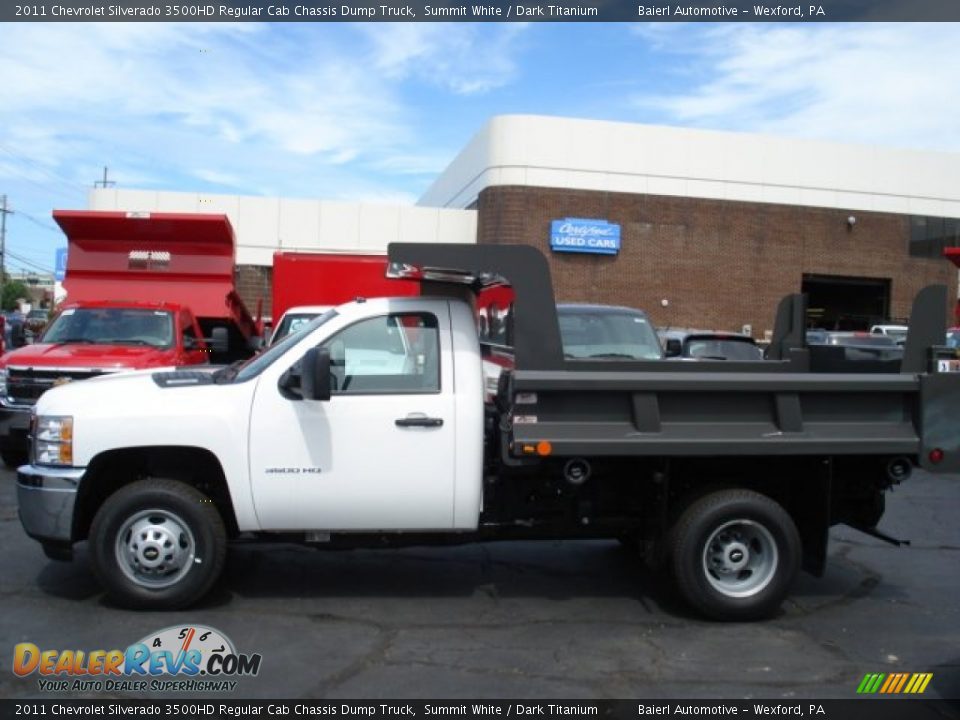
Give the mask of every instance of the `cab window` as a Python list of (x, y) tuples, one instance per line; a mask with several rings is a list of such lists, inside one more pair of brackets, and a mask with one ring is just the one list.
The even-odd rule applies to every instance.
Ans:
[(428, 313), (396, 313), (362, 320), (342, 330), (320, 345), (330, 352), (332, 384), (331, 392), (335, 395), (408, 393), (435, 393), (440, 391), (439, 338), (437, 317)]

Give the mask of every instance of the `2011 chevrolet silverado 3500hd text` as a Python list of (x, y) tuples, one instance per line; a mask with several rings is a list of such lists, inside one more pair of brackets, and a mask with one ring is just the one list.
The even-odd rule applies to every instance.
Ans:
[[(53, 558), (69, 559), (72, 543), (88, 538), (94, 572), (113, 597), (133, 607), (183, 607), (205, 595), (221, 572), (229, 538), (280, 537), (334, 547), (533, 538), (618, 538), (630, 540), (652, 560), (668, 563), (684, 599), (708, 616), (725, 619), (760, 618), (776, 612), (801, 566), (816, 574), (823, 572), (829, 526), (841, 522), (877, 535), (886, 489), (908, 477), (914, 465), (954, 473), (960, 466), (960, 374), (947, 372), (957, 361), (934, 357), (945, 327), (946, 291), (938, 286), (918, 295), (900, 373), (813, 374), (804, 340), (802, 299), (794, 295), (781, 303), (768, 361), (678, 363), (564, 358), (547, 263), (531, 247), (397, 244), (390, 246), (391, 272), (422, 281), (421, 297), (360, 300), (337, 307), (246, 363), (217, 370), (141, 371), (57, 387), (40, 397), (33, 420), (32, 464), (18, 470), (19, 515), (25, 528)], [(505, 278), (513, 285), (516, 366), (501, 377), (496, 403), (486, 405), (473, 299), (485, 283)]]

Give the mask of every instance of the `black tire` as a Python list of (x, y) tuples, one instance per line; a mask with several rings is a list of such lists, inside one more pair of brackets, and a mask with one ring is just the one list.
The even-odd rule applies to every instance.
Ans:
[(789, 514), (776, 502), (764, 495), (743, 488), (715, 492), (697, 499), (681, 515), (671, 530), (669, 541), (670, 566), (680, 594), (693, 607), (710, 618), (722, 620), (754, 620), (769, 617), (780, 608), (800, 567), (801, 543), (795, 524)]
[[(163, 479), (147, 479), (125, 486), (106, 499), (93, 518), (89, 538), (89, 549), (93, 571), (112, 599), (122, 605), (136, 609), (178, 609), (192, 604), (205, 595), (222, 572), (226, 553), (226, 531), (222, 518), (211, 500), (197, 489), (178, 481)], [(137, 566), (132, 563), (135, 557), (146, 564)], [(130, 559), (123, 566), (121, 556)], [(167, 557), (175, 562), (163, 565)], [(137, 545), (137, 537), (146, 539)], [(148, 568), (148, 563), (162, 563)]]
[(29, 459), (27, 450), (19, 448), (7, 446), (0, 446), (0, 457), (7, 468), (14, 469), (27, 463)]

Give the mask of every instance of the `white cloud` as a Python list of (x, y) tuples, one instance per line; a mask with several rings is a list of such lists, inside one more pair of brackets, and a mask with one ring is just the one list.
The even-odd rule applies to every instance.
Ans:
[(374, 23), (362, 27), (373, 46), (373, 61), (375, 66), (388, 77), (402, 79), (412, 76), (462, 95), (480, 94), (509, 84), (518, 72), (515, 57), (519, 49), (518, 41), (528, 26), (523, 23)]
[(756, 24), (646, 29), (641, 36), (654, 48), (676, 62), (671, 72), (684, 89), (675, 93), (635, 96), (634, 106), (662, 122), (855, 142), (944, 150), (960, 150), (960, 96), (955, 91), (960, 70), (956, 25), (897, 24), (773, 25)]
[(0, 110), (0, 139), (46, 169), (87, 187), (105, 164), (121, 183), (189, 190), (198, 181), (248, 192), (275, 192), (301, 196), (331, 193), (341, 198), (345, 188), (356, 188), (365, 196), (394, 193), (392, 177), (434, 174), (454, 150), (441, 148), (421, 128), (425, 108), (408, 100), (406, 85), (427, 84), (434, 104), (443, 95), (480, 93), (510, 82), (515, 75), (515, 41), (523, 27), (420, 24), (163, 24), (111, 23), (107, 24), (29, 24), (0, 27), (0, 67), (4, 67), (4, 95)]

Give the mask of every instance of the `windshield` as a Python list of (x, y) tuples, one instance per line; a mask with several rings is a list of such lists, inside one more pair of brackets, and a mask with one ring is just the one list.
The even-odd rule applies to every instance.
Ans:
[(646, 317), (640, 313), (574, 311), (564, 310), (558, 316), (565, 357), (577, 359), (662, 359), (662, 351), (658, 338)]
[(310, 321), (317, 317), (321, 313), (315, 312), (309, 313), (288, 313), (284, 315), (280, 323), (277, 327), (271, 339), (270, 344), (273, 345), (289, 335), (297, 333), (308, 325)]
[(287, 350), (301, 340), (302, 333), (311, 332), (337, 316), (337, 312), (332, 309), (314, 318), (296, 331), (290, 334), (252, 358), (222, 369), (217, 374), (217, 382), (243, 382), (257, 376), (277, 359), (285, 354)]
[(716, 358), (730, 360), (763, 360), (763, 355), (761, 349), (750, 341), (734, 339), (709, 338), (699, 339), (689, 339), (686, 348), (688, 357), (695, 358), (711, 359)]
[(169, 311), (127, 308), (67, 308), (52, 321), (39, 342), (69, 344), (77, 343), (92, 344), (125, 344), (167, 348), (173, 345), (173, 317)]

